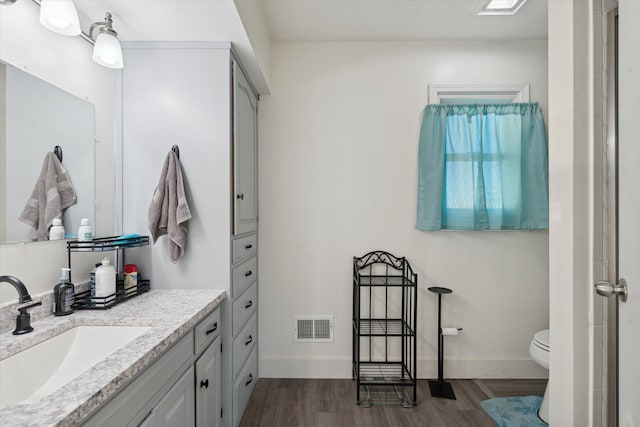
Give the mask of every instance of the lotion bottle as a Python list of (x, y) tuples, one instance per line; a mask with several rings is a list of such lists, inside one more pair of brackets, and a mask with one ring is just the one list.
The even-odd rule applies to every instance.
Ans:
[(91, 242), (93, 239), (92, 229), (87, 218), (83, 218), (82, 220), (81, 218), (81, 224), (79, 228), (77, 238), (78, 242)]
[(116, 272), (114, 266), (111, 265), (110, 258), (106, 257), (102, 261), (102, 265), (96, 269), (95, 276), (95, 296), (97, 300), (95, 304), (100, 305), (105, 304), (108, 305), (115, 301), (116, 285)]
[(52, 225), (49, 230), (49, 240), (61, 240), (65, 238), (65, 233), (64, 228), (62, 224), (62, 220), (59, 218), (54, 218), (52, 224)]

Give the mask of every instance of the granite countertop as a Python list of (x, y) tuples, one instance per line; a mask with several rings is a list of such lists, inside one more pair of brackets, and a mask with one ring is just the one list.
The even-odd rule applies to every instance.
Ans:
[(98, 407), (129, 383), (131, 379), (153, 362), (160, 355), (183, 336), (210, 312), (217, 307), (226, 295), (225, 291), (213, 290), (153, 290), (106, 310), (82, 310), (65, 317), (50, 316), (32, 323), (34, 332), (15, 337), (10, 331), (0, 335), (0, 360), (74, 327), (84, 325), (106, 325), (149, 326), (149, 330), (74, 379), (50, 395), (37, 402), (0, 406), (0, 425), (13, 426), (76, 426)]

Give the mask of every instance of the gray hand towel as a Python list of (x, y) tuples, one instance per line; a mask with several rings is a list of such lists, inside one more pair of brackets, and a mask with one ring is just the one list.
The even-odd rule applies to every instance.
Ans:
[(169, 235), (169, 251), (171, 260), (174, 264), (183, 256), (188, 234), (188, 224), (191, 214), (185, 194), (181, 166), (178, 158), (174, 152), (170, 151), (166, 158), (161, 172), (159, 181), (152, 198), (148, 213), (148, 225), (154, 244), (161, 235)]
[(77, 202), (76, 194), (66, 170), (54, 153), (50, 152), (45, 156), (41, 171), (31, 196), (19, 218), (23, 222), (34, 227), (37, 231), (37, 237), (38, 241), (48, 240), (48, 231), (54, 218), (62, 218), (62, 214), (65, 209)]

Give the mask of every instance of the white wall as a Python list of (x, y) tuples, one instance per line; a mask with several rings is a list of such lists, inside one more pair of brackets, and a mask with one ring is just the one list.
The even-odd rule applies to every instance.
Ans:
[[(114, 78), (117, 72), (95, 64), (91, 58), (92, 45), (78, 37), (67, 37), (50, 32), (39, 24), (39, 7), (30, 1), (18, 1), (13, 6), (0, 6), (0, 59), (81, 98), (85, 98), (95, 106), (95, 130), (99, 142), (95, 144), (96, 168), (96, 234), (101, 236), (112, 235), (114, 231)], [(59, 268), (67, 265), (64, 242), (0, 245), (0, 274), (14, 275), (23, 280), (33, 295), (50, 289), (59, 277)], [(88, 279), (92, 257), (82, 255), (74, 265), (74, 283)], [(0, 301), (10, 298), (16, 299), (15, 291), (9, 286), (0, 285)]]
[[(447, 340), (445, 374), (450, 377), (543, 377), (547, 374), (529, 359), (528, 346), (535, 331), (548, 327), (548, 232), (426, 232), (415, 230), (418, 135), (422, 110), (427, 101), (428, 83), (531, 83), (531, 98), (547, 110), (547, 41), (512, 42), (278, 42), (272, 44), (271, 95), (262, 98), (260, 109), (259, 177), (260, 189), (260, 372), (262, 377), (351, 377), (351, 258), (379, 248), (407, 257), (419, 276), (419, 378), (436, 376), (436, 297), (425, 289), (435, 285), (451, 287), (455, 292), (443, 299), (443, 324), (465, 327), (461, 336)], [(335, 342), (330, 344), (292, 343), (292, 316), (305, 314), (335, 315)]]

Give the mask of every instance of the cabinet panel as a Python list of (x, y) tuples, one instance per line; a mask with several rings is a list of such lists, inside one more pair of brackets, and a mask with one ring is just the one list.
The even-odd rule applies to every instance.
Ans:
[(232, 278), (233, 282), (232, 285), (232, 297), (235, 298), (242, 294), (255, 280), (257, 276), (257, 266), (256, 257), (252, 257), (252, 258), (236, 267), (233, 270)]
[(221, 418), (220, 409), (221, 402), (220, 371), (220, 340), (216, 339), (207, 349), (196, 362), (196, 380), (195, 384), (196, 390), (196, 427), (219, 427)]
[(240, 234), (256, 230), (257, 226), (258, 207), (257, 186), (257, 99), (250, 85), (238, 66), (234, 62), (234, 92), (233, 96), (234, 104), (234, 185), (235, 192), (234, 199), (234, 234)]
[(256, 312), (258, 303), (257, 296), (257, 286), (255, 283), (250, 286), (248, 290), (239, 297), (236, 300), (233, 304), (233, 335), (236, 336), (243, 327), (249, 318)]
[(254, 315), (240, 333), (235, 337), (233, 345), (233, 369), (234, 379), (238, 375), (247, 357), (256, 344), (258, 338), (257, 331), (257, 316)]
[(244, 368), (235, 382), (233, 392), (233, 403), (234, 417), (236, 424), (240, 423), (242, 415), (250, 397), (254, 387), (258, 379), (257, 349), (254, 348)]
[(235, 263), (250, 256), (255, 254), (257, 250), (257, 238), (256, 234), (251, 234), (251, 235), (236, 239), (233, 241), (232, 258), (232, 263), (236, 264)]
[(195, 402), (193, 382), (194, 369), (191, 366), (187, 371), (169, 391), (140, 426), (156, 427), (195, 426), (195, 417), (194, 410)]

